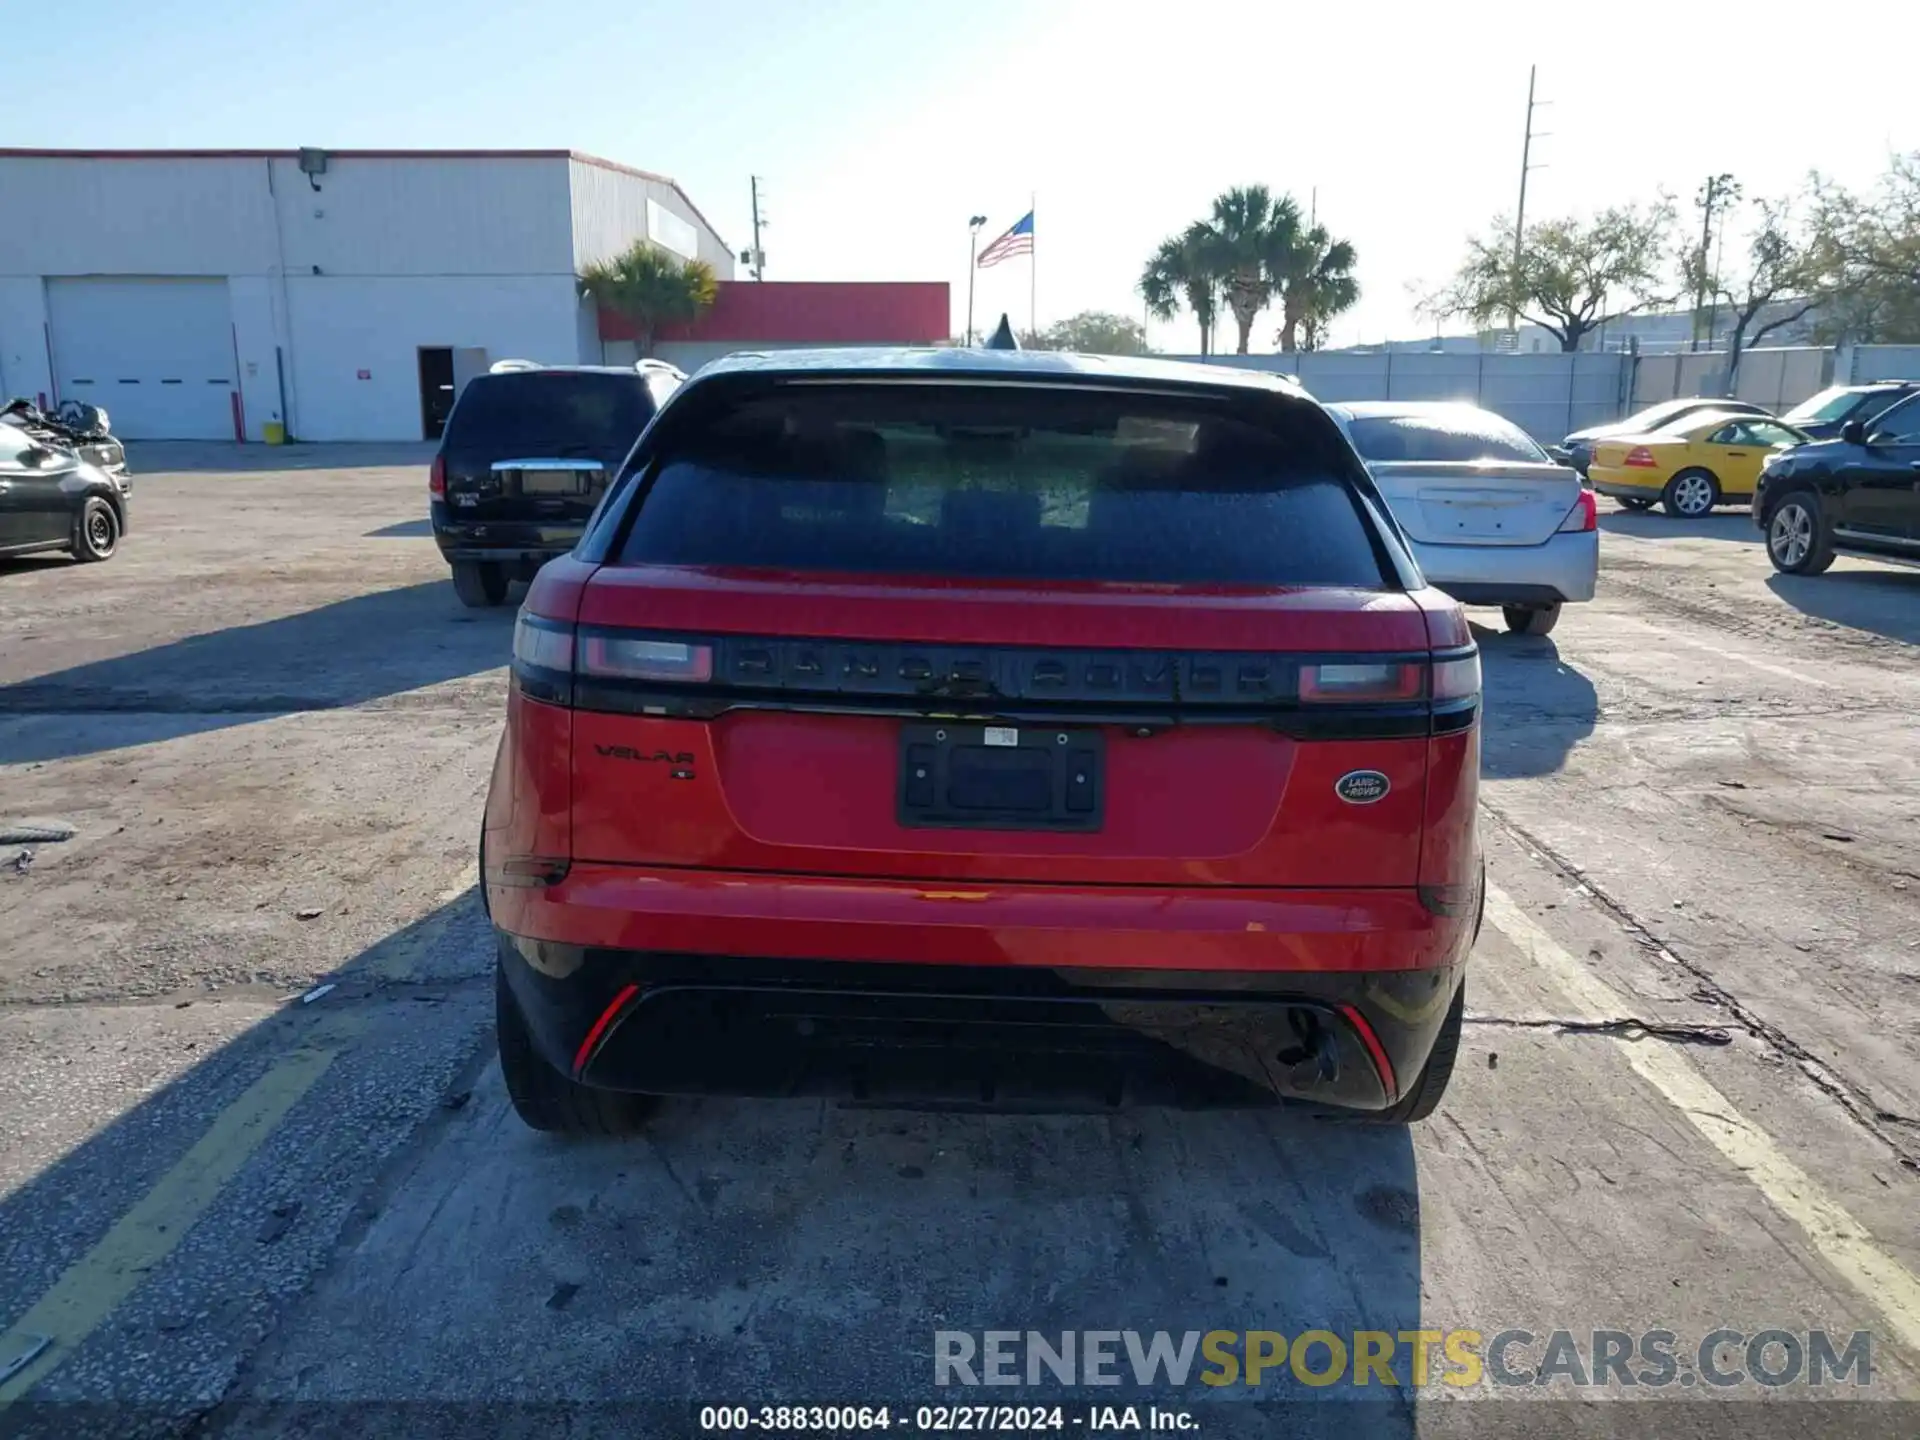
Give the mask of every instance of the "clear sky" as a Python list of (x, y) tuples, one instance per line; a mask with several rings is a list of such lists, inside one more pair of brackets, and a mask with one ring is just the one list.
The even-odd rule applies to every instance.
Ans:
[[(956, 334), (965, 322), (968, 215), (991, 216), (983, 241), (1013, 222), (1036, 193), (1040, 322), (1092, 307), (1139, 314), (1136, 281), (1148, 252), (1228, 186), (1257, 182), (1291, 192), (1358, 248), (1363, 301), (1334, 328), (1337, 345), (1421, 333), (1409, 297), (1451, 271), (1466, 233), (1515, 203), (1529, 63), (1540, 65), (1538, 130), (1527, 211), (1536, 218), (1674, 191), (1685, 205), (1708, 172), (1733, 171), (1752, 195), (1791, 188), (1814, 166), (1855, 184), (1873, 179), (1892, 150), (1920, 149), (1920, 4), (1853, 3), (1828, 26), (1814, 9), (1687, 3), (1315, 4), (1289, 0), (481, 0), (69, 0), (40, 32), (44, 53), (15, 25), (0, 145), (98, 147), (568, 147), (675, 176), (737, 251), (749, 243), (749, 175), (766, 179), (768, 279), (950, 279)], [(980, 273), (978, 315), (1027, 322), (1028, 266), (1017, 260)], [(1197, 333), (1187, 318), (1151, 332), (1159, 348), (1191, 350)], [(1277, 319), (1262, 318), (1253, 348), (1271, 349)]]

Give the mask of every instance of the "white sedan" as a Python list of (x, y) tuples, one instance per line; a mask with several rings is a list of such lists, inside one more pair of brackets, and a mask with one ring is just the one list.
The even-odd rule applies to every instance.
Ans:
[(1598, 571), (1598, 530), (1594, 496), (1574, 471), (1555, 463), (1543, 448), (1512, 423), (1492, 412), (1459, 403), (1355, 402), (1327, 405), (1366, 465), (1404, 533), (1427, 580), (1465, 604), (1500, 606), (1509, 631), (1544, 636), (1557, 623), (1563, 604), (1593, 599)]

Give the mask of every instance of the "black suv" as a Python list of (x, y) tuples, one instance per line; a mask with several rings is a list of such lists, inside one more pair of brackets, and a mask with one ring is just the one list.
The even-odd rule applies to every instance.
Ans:
[(1854, 419), (1843, 424), (1839, 437), (1779, 452), (1764, 466), (1752, 500), (1752, 515), (1764, 534), (1770, 559), (1781, 572), (1810, 575), (1824, 571), (1839, 553), (1896, 561), (1920, 562), (1920, 392), (1864, 423)]
[(1898, 402), (1920, 391), (1920, 382), (1891, 380), (1832, 387), (1820, 392), (1785, 413), (1781, 418), (1817, 441), (1837, 438), (1846, 422), (1855, 421), (1868, 425)]
[(454, 589), (463, 603), (474, 608), (501, 604), (513, 579), (529, 579), (549, 560), (573, 549), (615, 472), (653, 416), (687, 377), (665, 362), (645, 360), (633, 367), (536, 365), (508, 360), (468, 382), (448, 419), (430, 475), (430, 512), (435, 541), (451, 566)]

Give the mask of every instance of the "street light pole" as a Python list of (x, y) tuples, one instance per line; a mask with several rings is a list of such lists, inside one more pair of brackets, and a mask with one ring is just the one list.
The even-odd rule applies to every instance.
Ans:
[(968, 292), (966, 331), (966, 346), (971, 347), (974, 340), (974, 330), (973, 326), (975, 285), (977, 270), (977, 235), (987, 221), (987, 217), (980, 215), (970, 217), (969, 226), (970, 245), (969, 250)]

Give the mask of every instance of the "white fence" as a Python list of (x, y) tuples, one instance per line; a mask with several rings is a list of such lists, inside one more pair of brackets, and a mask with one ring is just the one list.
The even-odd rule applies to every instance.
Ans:
[[(1777, 410), (1789, 408), (1831, 383), (1835, 368), (1835, 351), (1816, 347), (1781, 347), (1743, 352), (1733, 397)], [(1632, 397), (1635, 408), (1682, 396), (1727, 394), (1725, 353), (1703, 351), (1637, 356)]]
[(1215, 355), (1206, 362), (1295, 374), (1311, 395), (1324, 402), (1379, 400), (1466, 402), (1502, 414), (1538, 439), (1556, 441), (1572, 430), (1620, 416), (1630, 391), (1632, 358), (1618, 353), (1524, 354), (1383, 351), (1379, 352), (1304, 352), (1287, 355)]
[[(1602, 423), (1666, 398), (1726, 394), (1726, 356), (1721, 351), (1633, 356), (1622, 353), (1536, 353), (1379, 351), (1210, 356), (1203, 362), (1294, 374), (1314, 397), (1328, 403), (1368, 400), (1452, 400), (1475, 404), (1509, 418), (1539, 440), (1551, 442), (1582, 426)], [(1782, 411), (1829, 385), (1888, 379), (1920, 379), (1920, 346), (1767, 347), (1743, 352), (1734, 397)], [(1202, 356), (1169, 357), (1202, 362)]]

